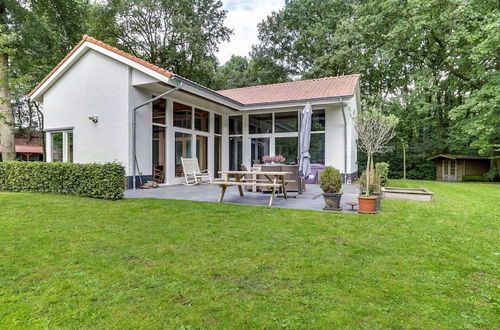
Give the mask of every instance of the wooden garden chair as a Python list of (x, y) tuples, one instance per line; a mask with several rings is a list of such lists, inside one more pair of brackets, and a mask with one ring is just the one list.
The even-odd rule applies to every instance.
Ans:
[(201, 171), (199, 165), (197, 158), (181, 158), (182, 166), (185, 179), (185, 185), (195, 185), (201, 183), (207, 183), (212, 182), (212, 178), (209, 171), (205, 170)]

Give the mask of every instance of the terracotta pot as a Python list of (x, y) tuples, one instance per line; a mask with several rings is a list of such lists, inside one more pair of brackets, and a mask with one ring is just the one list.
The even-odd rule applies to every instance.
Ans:
[(377, 197), (373, 196), (365, 197), (367, 196), (358, 196), (359, 210), (358, 212), (364, 214), (372, 214), (376, 213), (376, 209)]

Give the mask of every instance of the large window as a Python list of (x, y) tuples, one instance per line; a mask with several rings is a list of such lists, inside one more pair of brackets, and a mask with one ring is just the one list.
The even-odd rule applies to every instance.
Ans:
[(297, 164), (298, 143), (298, 139), (297, 135), (292, 137), (275, 137), (275, 155), (283, 155), (286, 159), (284, 164), (293, 165)]
[(229, 119), (229, 135), (239, 135), (243, 133), (242, 127), (243, 129), (242, 116), (240, 115), (238, 116), (230, 116)]
[(310, 148), (309, 152), (311, 157), (311, 164), (325, 164), (325, 134), (323, 133), (313, 133), (311, 135)]
[(269, 113), (265, 114), (261, 114), (249, 115), (249, 133), (252, 134), (268, 133), (272, 133), (272, 113)]
[(73, 162), (73, 133), (70, 129), (65, 131), (56, 131), (48, 133), (49, 134), (51, 150), (50, 149), (51, 162)]
[(195, 109), (195, 129), (199, 131), (209, 132), (209, 113), (210, 112), (199, 109)]
[(298, 113), (299, 112), (296, 111), (292, 112), (279, 112), (275, 113), (275, 132), (297, 132), (298, 130)]
[(222, 169), (222, 137), (215, 134), (214, 139), (214, 177), (219, 177), (221, 173), (219, 173)]
[(152, 158), (153, 168), (164, 173), (165, 169), (165, 165), (166, 159), (165, 154), (166, 150), (165, 139), (166, 130), (165, 127), (158, 126), (152, 125)]
[(311, 130), (314, 131), (325, 131), (325, 111), (324, 109), (322, 110), (313, 110), (311, 125)]
[(260, 164), (263, 162), (262, 157), (270, 154), (270, 138), (252, 138), (251, 141), (251, 154), (252, 166), (255, 164)]
[(67, 146), (67, 161), (71, 163), (73, 162), (73, 133), (72, 131), (68, 131), (66, 132), (67, 140), (66, 142)]
[(52, 143), (52, 162), (63, 162), (63, 145), (64, 147), (63, 140), (63, 132), (53, 132), (55, 133), (51, 133)]
[(242, 137), (230, 137), (229, 140), (229, 170), (239, 170), (239, 168), (242, 163)]
[(157, 100), (153, 103), (152, 120), (153, 123), (165, 125), (166, 123), (166, 103), (165, 99), (160, 99), (158, 100)]
[(180, 103), (174, 102), (173, 107), (173, 125), (176, 127), (191, 129), (192, 125), (192, 108), (189, 106)]
[(222, 169), (222, 135), (221, 137), (222, 131), (222, 116), (218, 114), (214, 114), (214, 159), (213, 157), (214, 163), (214, 170), (213, 177), (220, 177), (220, 173), (219, 173)]
[(217, 134), (222, 134), (222, 116), (217, 114), (214, 114), (214, 133)]
[(175, 135), (175, 177), (182, 177), (184, 174), (182, 170), (182, 166), (181, 157), (188, 158), (192, 157), (191, 149), (191, 145), (192, 135), (184, 133), (176, 132)]
[(199, 166), (201, 171), (208, 169), (208, 136), (196, 135), (196, 156), (198, 160)]

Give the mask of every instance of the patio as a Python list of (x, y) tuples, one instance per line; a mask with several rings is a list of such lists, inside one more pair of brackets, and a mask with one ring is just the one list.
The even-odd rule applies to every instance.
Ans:
[[(125, 198), (156, 198), (212, 202), (216, 202), (221, 190), (217, 186), (208, 184), (203, 184), (194, 186), (176, 185), (164, 186), (154, 189), (149, 189), (127, 190), (125, 193)], [(273, 207), (322, 211), (324, 204), (319, 185), (313, 184), (307, 184), (305, 193), (299, 194), (293, 192), (289, 193), (289, 198), (285, 200), (281, 194), (274, 200)], [(227, 190), (223, 203), (228, 203), (252, 205), (267, 206), (269, 199), (269, 194), (255, 193), (245, 191), (243, 197), (240, 198), (237, 187), (232, 187)], [(357, 197), (359, 193), (357, 185), (353, 184), (347, 184), (342, 186), (343, 194), (341, 202), (342, 206), (342, 211), (351, 213), (351, 207), (344, 204), (348, 202), (357, 202)]]

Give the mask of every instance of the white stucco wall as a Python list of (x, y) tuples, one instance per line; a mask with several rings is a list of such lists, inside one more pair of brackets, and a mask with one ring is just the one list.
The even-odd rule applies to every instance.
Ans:
[[(97, 162), (119, 162), (126, 167), (127, 175), (132, 175), (133, 171), (132, 136), (132, 108), (167, 89), (163, 86), (152, 87), (156, 80), (118, 61), (90, 49), (46, 92), (43, 99), (46, 131), (73, 128), (74, 140), (74, 162), (82, 163)], [(223, 106), (191, 94), (176, 92), (167, 97), (167, 123), (171, 126), (173, 100), (211, 112), (211, 132), (213, 128), (213, 112), (222, 115), (223, 124), (222, 129), (222, 169), (227, 171), (229, 163), (228, 115), (243, 115), (244, 128), (243, 137), (243, 162), (250, 166), (250, 136), (247, 131), (248, 115), (252, 113), (264, 113), (284, 111), (301, 110), (302, 106), (279, 107), (237, 112)], [(344, 173), (344, 121), (338, 100), (332, 100), (333, 103), (313, 104), (313, 109), (325, 109), (326, 122), (325, 139), (325, 157), (326, 165), (333, 165)], [(137, 158), (141, 175), (152, 175), (152, 138), (151, 103), (137, 112)], [(359, 96), (344, 98), (344, 108), (348, 123), (347, 130), (348, 147), (347, 154), (348, 159), (347, 173), (357, 172), (356, 139), (351, 116), (356, 114), (359, 108)], [(167, 183), (177, 183), (183, 180), (174, 177), (173, 166), (175, 162), (174, 148), (175, 144), (174, 127), (168, 126), (166, 138)], [(209, 152), (208, 159), (209, 169), (213, 172), (213, 137), (209, 136)], [(99, 122), (95, 124), (88, 119), (89, 116), (98, 116)], [(50, 162), (50, 153), (47, 149), (48, 158)], [(275, 149), (271, 140), (271, 150)], [(193, 153), (195, 148), (193, 135)]]
[[(128, 168), (128, 152), (129, 148), (128, 139), (128, 116), (129, 70), (127, 66), (90, 49), (54, 85), (45, 93), (43, 101), (43, 110), (46, 130), (53, 130), (72, 127), (74, 136), (74, 162), (80, 163), (101, 162), (119, 162)], [(87, 118), (91, 116), (98, 116), (99, 121), (95, 124)], [(50, 162), (50, 153), (48, 149), (48, 153)]]

